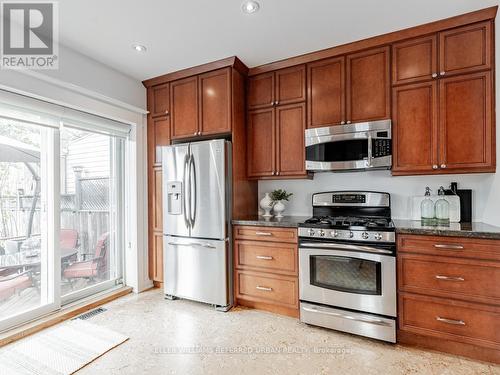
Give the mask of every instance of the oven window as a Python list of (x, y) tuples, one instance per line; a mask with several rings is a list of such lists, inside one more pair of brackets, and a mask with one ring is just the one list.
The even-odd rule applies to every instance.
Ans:
[(381, 263), (357, 258), (344, 257), (338, 256), (327, 256), (310, 256), (310, 270), (311, 284), (323, 288), (352, 293), (374, 295), (381, 295)]
[(310, 161), (327, 162), (332, 162), (353, 161), (366, 159), (368, 156), (368, 141), (364, 138), (359, 140), (351, 140), (331, 142), (313, 145), (306, 147), (306, 160)]

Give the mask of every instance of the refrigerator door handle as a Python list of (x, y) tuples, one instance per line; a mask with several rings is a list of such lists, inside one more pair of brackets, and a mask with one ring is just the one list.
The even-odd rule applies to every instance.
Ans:
[[(183, 175), (183, 186), (184, 190), (183, 195), (183, 214), (186, 227), (189, 228), (190, 226), (190, 222), (188, 216), (188, 203), (190, 198), (190, 194), (187, 193), (190, 191), (190, 187), (188, 185), (188, 172), (189, 169), (188, 166), (190, 156), (189, 154), (184, 158)], [(190, 208), (190, 204), (189, 202), (189, 206)]]
[[(197, 209), (197, 183), (196, 168), (194, 158), (191, 154), (189, 163), (190, 163), (189, 173), (191, 197), (190, 198), (190, 215), (191, 227), (194, 227), (196, 219)], [(194, 196), (194, 201), (193, 199)]]
[(217, 247), (207, 243), (199, 243), (195, 242), (189, 243), (168, 242), (168, 245), (175, 246), (187, 246), (189, 247), (194, 246), (198, 246), (206, 248), (211, 248), (213, 249)]

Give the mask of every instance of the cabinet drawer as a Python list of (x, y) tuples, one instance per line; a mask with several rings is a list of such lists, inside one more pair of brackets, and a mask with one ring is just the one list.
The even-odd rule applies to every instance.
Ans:
[(256, 240), (275, 241), (282, 242), (297, 243), (297, 228), (273, 228), (269, 227), (247, 226), (235, 226), (234, 231), (235, 239), (252, 240)]
[(399, 317), (399, 324), (401, 330), (428, 336), (432, 336), (496, 349), (500, 347), (500, 308), (492, 306), (462, 302), (430, 297), (401, 293), (399, 299), (400, 308)]
[(397, 239), (398, 247), (398, 252), (407, 252), (431, 255), (446, 256), (451, 256), (464, 258), (485, 259), (500, 260), (500, 240), (477, 239), (458, 237), (431, 236), (419, 235), (398, 235)]
[(416, 255), (412, 254), (399, 254), (398, 259), (399, 290), (410, 292), (461, 299), (469, 301), (500, 304), (500, 262), (475, 261), (466, 259)]
[(293, 277), (280, 276), (262, 273), (242, 271), (237, 271), (237, 298), (260, 302), (282, 305), (287, 307), (298, 308), (298, 279)]
[(235, 262), (237, 268), (251, 268), (265, 272), (282, 273), (297, 275), (297, 246), (294, 244), (278, 244), (270, 242), (237, 240), (235, 243)]

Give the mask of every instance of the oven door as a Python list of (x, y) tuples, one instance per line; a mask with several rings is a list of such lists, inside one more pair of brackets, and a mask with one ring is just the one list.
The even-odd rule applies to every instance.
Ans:
[(328, 249), (299, 247), (299, 268), (300, 272), (299, 289), (300, 300), (338, 307), (394, 317), (396, 316), (396, 268), (394, 256), (345, 250), (335, 248), (335, 244), (329, 243), (332, 247)]

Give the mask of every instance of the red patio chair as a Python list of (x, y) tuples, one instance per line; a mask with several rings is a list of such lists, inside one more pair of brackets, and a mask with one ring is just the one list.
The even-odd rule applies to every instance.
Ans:
[(77, 247), (78, 243), (78, 231), (77, 231), (73, 229), (61, 229), (60, 232), (60, 248), (63, 249), (73, 249)]
[(63, 270), (63, 277), (68, 280), (79, 278), (85, 278), (92, 279), (95, 277), (102, 277), (107, 271), (107, 257), (108, 259), (107, 249), (109, 245), (109, 233), (107, 232), (100, 237), (96, 245), (94, 257), (92, 259), (79, 261), (71, 263)]
[(0, 277), (0, 300), (4, 300), (8, 298), (17, 293), (19, 293), (23, 290), (33, 286), (33, 282), (31, 274), (31, 271), (24, 271), (26, 272), (19, 273), (4, 277)]

